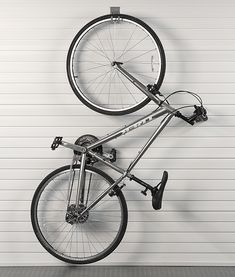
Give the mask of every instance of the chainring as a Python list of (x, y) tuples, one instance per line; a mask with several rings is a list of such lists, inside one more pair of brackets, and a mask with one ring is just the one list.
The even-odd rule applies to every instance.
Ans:
[[(99, 140), (98, 139), (98, 138), (93, 135), (88, 134), (80, 136), (75, 142), (75, 145), (79, 145), (85, 147), (86, 147)], [(103, 149), (102, 145), (101, 145), (97, 147), (93, 149), (92, 148), (93, 152), (94, 152), (100, 155), (104, 154), (103, 153)], [(92, 156), (88, 154), (87, 157), (87, 164), (93, 163), (99, 161), (93, 157)], [(74, 150), (74, 154), (80, 156), (81, 156), (81, 152)]]

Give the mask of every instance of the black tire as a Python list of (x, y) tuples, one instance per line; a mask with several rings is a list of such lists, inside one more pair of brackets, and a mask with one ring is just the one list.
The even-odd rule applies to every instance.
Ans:
[[(68, 79), (71, 86), (75, 94), (83, 104), (95, 111), (103, 114), (112, 115), (122, 115), (132, 113), (140, 109), (150, 102), (149, 98), (145, 97), (144, 100), (137, 105), (123, 110), (117, 110), (119, 111), (105, 109), (101, 106), (93, 105), (83, 94), (76, 86), (74, 82), (74, 78), (70, 66), (72, 58), (73, 52), (74, 47), (84, 32), (93, 25), (100, 21), (114, 17), (115, 15), (108, 14), (110, 15), (105, 15), (97, 18), (93, 20), (84, 26), (77, 34), (74, 38), (71, 44), (68, 52), (66, 66)], [(155, 83), (156, 89), (159, 90), (164, 78), (166, 67), (166, 62), (164, 50), (160, 40), (154, 31), (145, 23), (141, 20), (132, 16), (127, 15), (123, 14), (119, 14), (115, 16), (117, 17), (127, 19), (139, 25), (144, 29), (151, 35), (157, 46), (160, 58), (161, 66), (160, 71), (158, 75), (158, 78)]]
[[(114, 251), (121, 241), (125, 233), (127, 225), (128, 218), (128, 214), (126, 202), (123, 194), (121, 190), (117, 187), (112, 190), (116, 193), (111, 197), (117, 197), (119, 201), (122, 211), (122, 221), (120, 225), (120, 230), (112, 243), (104, 251), (93, 257), (87, 258), (78, 259), (70, 258), (61, 254), (56, 251), (53, 247), (45, 238), (39, 226), (38, 217), (38, 213), (37, 209), (40, 198), (43, 191), (47, 186), (47, 182), (52, 179), (56, 175), (65, 171), (69, 170), (70, 166), (68, 165), (57, 169), (45, 177), (39, 185), (35, 192), (32, 200), (31, 209), (31, 220), (34, 232), (42, 246), (51, 254), (55, 257), (67, 263), (76, 264), (86, 264), (95, 262), (104, 258), (108, 255)], [(99, 175), (107, 181), (110, 185), (114, 183), (114, 180), (104, 172), (94, 167), (86, 166), (86, 170), (93, 172)], [(79, 169), (81, 165), (75, 165), (73, 169)]]

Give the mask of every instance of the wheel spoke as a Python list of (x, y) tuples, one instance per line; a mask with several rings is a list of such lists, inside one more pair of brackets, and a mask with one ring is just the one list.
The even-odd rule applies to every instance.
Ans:
[(123, 62), (125, 63), (129, 63), (127, 62), (133, 61), (133, 60), (143, 56), (155, 50), (156, 49), (150, 49), (152, 50), (145, 51), (145, 52), (138, 55), (126, 61)]
[(87, 69), (82, 71), (78, 71), (77, 73), (84, 73), (90, 71), (90, 70), (102, 67), (108, 67), (106, 66), (110, 67), (110, 65), (108, 64), (104, 64), (106, 65), (101, 65), (93, 67)]
[[(101, 56), (105, 58), (109, 61), (111, 62), (111, 61), (105, 52), (104, 53), (104, 48), (103, 50), (101, 49), (100, 49), (94, 45), (89, 41), (87, 39), (87, 42), (97, 50), (97, 51), (94, 52), (96, 53), (96, 54)], [(88, 50), (94, 51), (93, 49), (88, 48)]]
[[(165, 66), (161, 62), (165, 62), (162, 51), (159, 51), (161, 46), (157, 36), (152, 33), (145, 25), (136, 20), (121, 15), (120, 19), (114, 20), (111, 18), (103, 19), (91, 25), (87, 31), (77, 39), (78, 43), (73, 47), (72, 52), (78, 51), (79, 54), (74, 56), (72, 63), (76, 63), (86, 61), (84, 70), (78, 70), (78, 73), (71, 72), (72, 78), (69, 79), (77, 96), (81, 95), (82, 101), (89, 107), (102, 113), (111, 114), (123, 114), (135, 111), (142, 107), (145, 104), (147, 97), (143, 94), (136, 92), (137, 88), (134, 86), (129, 86), (120, 74), (107, 70), (103, 72), (111, 66), (113, 61), (118, 61), (123, 63), (123, 67), (135, 77), (138, 76), (140, 81), (145, 85), (151, 81), (160, 85), (159, 78), (164, 74)], [(158, 69), (154, 70), (152, 69), (158, 64)], [(99, 64), (94, 66), (94, 62)]]
[[(97, 37), (99, 41), (103, 51), (104, 54), (105, 52), (104, 47), (100, 38), (98, 34), (99, 33), (96, 33), (96, 37)], [(105, 55), (110, 62), (111, 64), (111, 60), (105, 53)]]
[(118, 71), (118, 76), (120, 80), (126, 89), (132, 97), (137, 104), (137, 100), (136, 99), (130, 90), (126, 85), (122, 79), (119, 74), (119, 73)]
[(127, 48), (129, 44), (129, 43), (131, 40), (137, 28), (137, 26), (136, 24), (134, 29), (135, 30), (133, 30), (131, 35), (128, 40), (121, 54), (117, 59), (118, 60), (124, 55), (126, 51), (125, 51)]
[(133, 49), (147, 38), (148, 38), (148, 35), (146, 36), (135, 44), (124, 52), (122, 56), (123, 56), (128, 52)]
[(113, 54), (113, 61), (115, 61), (115, 57), (116, 55), (115, 54), (114, 45), (111, 33), (110, 26), (109, 27), (109, 35), (111, 43), (111, 47)]
[[(97, 97), (96, 95), (97, 100), (98, 100), (102, 93), (104, 89), (104, 88), (107, 84), (106, 85), (105, 81), (103, 85), (97, 94)], [(106, 75), (105, 76), (102, 80), (103, 82), (105, 79), (109, 79), (113, 71), (114, 70), (110, 70), (108, 74)]]
[(99, 75), (93, 79), (89, 81), (89, 86), (85, 88), (87, 89), (91, 87), (91, 86), (95, 84), (93, 83), (96, 79), (97, 80), (105, 75), (111, 71), (113, 70), (111, 69)]
[[(70, 166), (62, 172), (54, 175), (56, 176), (50, 177), (50, 181), (45, 182), (45, 186), (40, 194), (40, 198), (38, 204), (34, 207), (37, 207), (39, 232), (42, 234), (42, 243), (47, 245), (51, 251), (55, 252), (57, 256), (71, 260), (84, 261), (88, 261), (91, 259), (102, 257), (103, 253), (107, 252), (120, 234), (123, 224), (123, 218), (122, 205), (119, 197), (115, 196), (111, 197), (107, 195), (95, 206), (99, 211), (91, 210), (87, 215), (87, 217), (79, 218), (79, 208), (73, 207), (73, 196), (70, 200), (72, 204), (66, 209), (61, 209), (62, 200), (67, 200), (67, 195), (63, 192), (67, 192), (67, 187), (69, 184)], [(111, 185), (103, 175), (91, 170), (84, 169), (86, 173), (84, 194), (86, 197), (84, 203), (90, 203), (102, 192), (106, 190)], [(80, 167), (78, 166), (74, 168), (74, 176), (79, 175)], [(58, 199), (54, 197), (54, 193), (60, 194)], [(110, 77), (114, 78), (116, 71)], [(53, 188), (58, 185), (58, 191)], [(75, 190), (70, 194), (74, 196)], [(76, 182), (77, 178), (75, 176), (74, 180)], [(60, 199), (62, 196), (65, 199)]]

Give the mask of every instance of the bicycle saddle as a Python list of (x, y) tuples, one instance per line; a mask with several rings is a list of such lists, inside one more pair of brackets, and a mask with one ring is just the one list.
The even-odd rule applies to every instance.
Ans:
[(161, 209), (162, 205), (162, 200), (163, 194), (165, 187), (166, 184), (168, 179), (168, 172), (166, 171), (164, 171), (163, 174), (161, 181), (157, 186), (153, 188), (152, 193), (152, 205), (155, 210), (157, 210)]

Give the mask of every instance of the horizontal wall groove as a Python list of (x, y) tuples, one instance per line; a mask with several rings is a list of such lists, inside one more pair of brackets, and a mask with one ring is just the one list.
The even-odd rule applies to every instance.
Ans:
[[(196, 179), (191, 179), (187, 178), (181, 179), (171, 178), (172, 181), (192, 181)], [(37, 181), (35, 180), (41, 181), (42, 179), (35, 178), (31, 179), (30, 178), (28, 179), (22, 178), (24, 179), (20, 178), (17, 178), (17, 180), (21, 181), (24, 180), (33, 181)], [(197, 181), (216, 181), (220, 180), (221, 182), (221, 179), (213, 178), (215, 179), (209, 178), (207, 179), (197, 179)], [(5, 181), (16, 180), (14, 179), (12, 179), (0, 178), (0, 181)], [(235, 178), (228, 178), (230, 179), (226, 179), (226, 181), (234, 181), (235, 179)], [(156, 180), (156, 178), (151, 179), (147, 178), (144, 178), (144, 180)]]
[[(179, 221), (181, 220), (176, 221), (172, 220), (158, 220), (154, 221), (150, 220), (152, 221), (143, 221), (146, 223), (156, 222), (171, 223), (169, 222), (178, 223), (188, 223), (188, 224), (197, 222), (204, 223), (206, 222), (202, 220), (194, 220), (190, 221), (184, 220)], [(228, 223), (228, 222), (228, 221), (224, 220), (211, 220), (207, 222), (210, 223)], [(142, 221), (135, 220), (131, 220), (128, 222), (137, 223), (142, 223)], [(14, 222), (21, 223), (28, 223), (28, 221), (24, 221), (20, 220), (22, 221), (16, 221)], [(7, 220), (9, 221), (5, 220), (0, 222), (3, 223), (8, 223), (13, 221)], [(229, 221), (229, 222), (231, 222), (235, 222), (235, 220), (230, 221), (232, 220)], [(3, 232), (2, 230), (1, 232)]]
[[(45, 126), (43, 125), (34, 126), (26, 125), (19, 125), (1, 126), (0, 124), (0, 127), (13, 128), (20, 128), (24, 127), (31, 128), (51, 128), (56, 127), (58, 126), (50, 125)], [(206, 128), (206, 129), (211, 128), (221, 128), (219, 127), (227, 128), (231, 128), (235, 127), (235, 123), (234, 125), (225, 126), (221, 125), (211, 126), (194, 126), (193, 128), (201, 129)], [(65, 125), (67, 126), (63, 126), (63, 128), (74, 128), (83, 127), (85, 126), (77, 125)], [(185, 125), (181, 127), (181, 126), (177, 128), (185, 128), (189, 129), (193, 127), (192, 126), (188, 124), (190, 126)], [(154, 126), (143, 126), (140, 128), (145, 129), (150, 128), (154, 128)], [(102, 127), (98, 127), (95, 125), (89, 125), (90, 128), (103, 128), (103, 125)], [(104, 127), (108, 128), (112, 128), (111, 127), (115, 130), (115, 126), (114, 129), (112, 125), (107, 125)], [(167, 126), (166, 129), (169, 128), (176, 128), (176, 126)], [(184, 121), (179, 121), (182, 122)], [(116, 127), (118, 127), (117, 125)]]
[[(28, 146), (30, 147), (25, 146), (19, 147), (15, 146), (9, 147), (11, 146), (1, 146), (0, 149), (35, 149), (49, 149), (50, 145), (48, 143), (48, 146), (42, 147), (34, 146), (36, 147)], [(194, 146), (189, 147), (173, 146), (168, 146), (167, 149), (193, 149), (197, 148), (204, 149), (202, 148), (209, 149), (214, 149), (215, 147), (211, 146), (211, 147), (204, 146), (206, 147), (197, 146), (193, 147)], [(167, 160), (167, 159), (171, 160), (178, 159), (183, 159), (183, 160), (187, 159), (192, 160), (196, 159), (200, 159), (200, 157), (179, 157), (163, 158), (165, 157), (157, 158), (153, 158), (149, 157), (148, 159), (153, 160), (159, 159), (163, 159)], [(63, 159), (65, 158), (59, 157), (49, 157), (51, 158), (46, 157), (40, 158), (42, 157), (32, 158), (23, 157), (19, 159), (21, 159), (25, 160), (26, 159), (42, 160), (52, 159), (56, 160), (59, 159)], [(205, 157), (205, 159), (209, 159), (230, 160), (234, 160), (235, 158), (231, 157)], [(215, 148), (218, 149), (234, 149), (235, 147), (229, 147), (223, 146), (221, 147), (217, 147)], [(126, 149), (139, 149), (142, 147), (125, 147), (121, 146), (121, 148)], [(161, 147), (155, 146), (151, 146), (152, 151), (154, 149), (163, 148)], [(10, 159), (18, 159), (20, 158), (14, 157), (8, 158)], [(128, 160), (128, 158), (122, 158), (119, 160)], [(0, 157), (0, 161), (1, 159), (5, 159), (7, 158)], [(142, 158), (142, 160), (146, 159), (147, 158)], [(117, 150), (119, 150), (119, 147), (117, 147)], [(64, 148), (59, 148), (62, 149), (66, 149)]]
[[(20, 38), (22, 39), (0, 39), (0, 41), (10, 41), (14, 42), (19, 41), (66, 41), (67, 43), (68, 39), (58, 38), (53, 38), (47, 39), (49, 38), (41, 39), (43, 38), (37, 39), (32, 39), (34, 38), (28, 39), (24, 39)], [(235, 39), (212, 39), (208, 38), (204, 39), (193, 39), (175, 38), (171, 38), (170, 41), (203, 41), (223, 41), (227, 42), (231, 41), (235, 41)], [(163, 42), (167, 39), (161, 39)], [(202, 51), (201, 48), (200, 51)], [(192, 50), (187, 50), (190, 51)], [(213, 50), (216, 51), (218, 50)], [(235, 50), (230, 50), (233, 51)], [(233, 29), (235, 29), (234, 27)], [(179, 51), (181, 51), (180, 49)], [(8, 49), (7, 50), (8, 52)]]
[[(66, 19), (70, 20), (72, 19), (77, 21), (78, 17), (72, 16), (70, 17), (66, 16), (54, 17), (56, 16), (49, 17), (51, 16), (39, 16), (37, 15), (32, 17), (28, 16), (20, 16), (20, 17), (16, 15), (16, 16), (13, 17), (9, 16), (2, 16), (2, 19), (13, 20), (11, 21), (20, 20), (25, 20), (23, 19), (35, 21), (39, 19), (45, 20), (46, 19), (55, 20), (59, 20)], [(154, 17), (150, 15), (151, 16), (141, 16), (142, 21), (143, 20), (150, 20), (148, 19), (154, 20), (159, 19), (160, 21), (166, 19), (205, 19), (205, 16), (184, 16), (186, 15), (178, 16), (170, 16), (172, 17), (166, 16), (158, 16)], [(233, 16), (206, 16), (206, 19), (214, 19), (218, 20), (223, 19), (234, 19), (235, 17)], [(94, 19), (94, 15), (93, 17), (89, 16), (91, 17), (79, 17), (79, 19), (82, 19), (88, 22), (93, 19)], [(207, 7), (211, 8), (211, 6), (205, 6), (199, 5), (197, 6), (187, 6), (192, 8)], [(136, 2), (135, 5), (129, 6), (133, 9), (134, 6), (138, 6)], [(95, 5), (91, 5), (91, 9), (94, 9)], [(177, 6), (171, 5), (171, 7), (179, 7), (177, 4)], [(226, 5), (226, 7), (234, 7), (234, 5), (230, 6)], [(107, 8), (106, 13), (106, 15), (109, 11)], [(181, 7), (188, 7), (185, 5)], [(220, 7), (224, 7), (222, 4)], [(103, 14), (100, 14), (96, 16), (99, 16)], [(159, 3), (158, 6), (159, 8)]]
[[(185, 234), (191, 234), (196, 232), (194, 231), (154, 231), (154, 234), (156, 233), (163, 234), (182, 233)], [(208, 234), (206, 233), (214, 234), (218, 234), (222, 233), (227, 234), (234, 234), (235, 232), (229, 231), (198, 231), (195, 233), (204, 234)], [(129, 233), (137, 233), (148, 234), (153, 233), (153, 232), (149, 231), (132, 231)], [(33, 233), (33, 231), (19, 231), (21, 230), (18, 231), (17, 232), (22, 233)], [(16, 233), (16, 232), (16, 231), (12, 231), (10, 230), (6, 232), (12, 233)], [(4, 231), (0, 231), (1, 234)], [(127, 231), (127, 235), (129, 232), (130, 231)]]
[[(221, 169), (220, 167), (206, 168), (202, 168), (198, 167), (194, 168), (183, 168), (185, 167), (180, 168), (174, 167), (176, 168), (172, 167), (171, 166), (170, 170), (178, 171), (182, 171), (182, 170), (186, 171), (193, 170), (209, 171), (216, 170), (235, 170), (235, 167), (233, 167), (225, 169)], [(13, 170), (13, 169), (17, 170), (26, 169), (23, 167), (16, 167), (12, 166), (11, 168), (4, 168), (4, 170)], [(42, 167), (37, 167), (37, 170), (54, 170), (54, 168)], [(159, 170), (163, 170), (167, 169), (165, 167), (161, 167), (157, 166), (157, 169)], [(152, 166), (154, 167), (149, 167), (149, 170), (153, 170), (156, 169), (156, 166)], [(135, 167), (135, 170), (139, 171), (142, 169), (139, 167)], [(30, 171), (31, 170), (35, 170), (35, 168), (28, 168), (29, 173)], [(66, 165), (68, 164), (67, 162)], [(206, 180), (208, 180), (207, 178)]]
[[(55, 31), (62, 30), (72, 30), (76, 32), (77, 31), (78, 33), (78, 28), (72, 27), (48, 27), (21, 27), (13, 26), (15, 27), (6, 26), (4, 27), (0, 26), (0, 31), (3, 30), (10, 30), (14, 29), (18, 30), (22, 30), (27, 31), (25, 30), (30, 30), (34, 31), (35, 30), (51, 30)], [(213, 27), (204, 27), (206, 28), (198, 27), (170, 27), (158, 26), (157, 30), (156, 32), (160, 30), (175, 30), (173, 31), (180, 30), (197, 30), (201, 31), (208, 30), (235, 30), (235, 27), (226, 27), (222, 28), (217, 27), (211, 28)], [(15, 23), (14, 21), (22, 22), (20, 21), (22, 20), (11, 20)], [(55, 39), (58, 40), (67, 40), (65, 39)], [(19, 40), (17, 39), (8, 39), (11, 40)], [(31, 39), (34, 40), (42, 40), (40, 39)], [(1, 39), (0, 37), (0, 41), (6, 39)], [(179, 40), (176, 38), (172, 40)], [(155, 17), (154, 20), (156, 19)]]
[[(0, 84), (67, 84), (67, 82), (65, 81), (49, 82), (50, 81), (45, 82), (47, 81), (38, 82), (40, 81), (24, 81), (18, 82), (20, 81), (15, 82), (11, 81), (0, 81)], [(168, 81), (169, 82), (165, 82), (165, 84), (199, 84), (235, 84), (235, 81), (220, 82), (216, 81), (212, 82), (211, 81), (205, 82), (185, 81), (176, 81), (172, 82)], [(232, 105), (230, 104), (229, 104), (227, 105)], [(65, 73), (64, 75), (66, 75)], [(60, 92), (59, 94), (61, 94)]]
[[(171, 169), (171, 170), (178, 171), (199, 171), (197, 170), (204, 171), (219, 171), (217, 170), (224, 171), (232, 171), (235, 169), (233, 168), (228, 168), (224, 169), (212, 168), (207, 169), (201, 168), (192, 168), (194, 169), (189, 168), (185, 168), (183, 169), (179, 168)], [(28, 171), (34, 171), (51, 170), (55, 170), (52, 168), (40, 168), (40, 167), (35, 169), (33, 168), (29, 168)], [(136, 168), (137, 171), (140, 172), (151, 171), (156, 170), (156, 167), (151, 168), (147, 169)], [(4, 168), (4, 170), (8, 171), (12, 170), (12, 168)], [(22, 168), (13, 168), (16, 170), (22, 170)], [(163, 169), (158, 167), (157, 170), (161, 170)], [(194, 180), (192, 179), (187, 179), (190, 180)], [(228, 180), (232, 180), (230, 179), (225, 179)], [(178, 180), (180, 179), (175, 179)], [(171, 180), (173, 180), (172, 178)], [(184, 178), (183, 180), (185, 180)], [(198, 178), (197, 180), (199, 180)], [(208, 180), (207, 178), (206, 180)]]
[[(35, 72), (24, 71), (18, 70), (20, 71), (6, 71), (3, 73), (12, 74), (33, 74), (37, 73), (42, 74), (66, 74), (66, 71), (33, 71)], [(218, 71), (203, 71), (198, 70), (194, 71), (190, 71), (187, 73), (194, 74), (200, 73), (209, 74), (234, 74), (235, 72), (235, 71), (225, 71), (227, 72), (216, 70)], [(185, 71), (179, 72), (181, 71), (172, 70), (167, 71), (170, 73), (179, 73), (184, 74), (186, 73)], [(224, 93), (227, 94), (233, 94), (231, 93)], [(60, 94), (64, 94), (62, 93), (57, 93)], [(0, 83), (4, 83), (6, 82), (2, 82)], [(45, 94), (49, 94), (49, 93), (45, 93)], [(218, 94), (220, 93), (216, 93), (214, 94)], [(55, 94), (53, 93), (51, 93), (51, 94)], [(26, 94), (28, 93), (23, 93)], [(68, 93), (63, 93), (66, 94)], [(205, 93), (200, 93), (203, 94)], [(3, 94), (2, 92), (1, 94)], [(166, 83), (167, 85), (167, 82)]]
[[(27, 160), (63, 160), (66, 158), (60, 157), (42, 157), (44, 158), (38, 157), (32, 157), (34, 158), (28, 157), (20, 157), (22, 158), (17, 157), (5, 158), (0, 157), (0, 160)], [(163, 157), (157, 158), (159, 157), (154, 158), (150, 157), (146, 158), (147, 157), (143, 157), (140, 161), (149, 160), (154, 160), (152, 161), (159, 160), (193, 160), (202, 159), (199, 157), (174, 157), (170, 158), (166, 157), (167, 158)], [(0, 148), (7, 149), (44, 149), (51, 150), (49, 144), (48, 147), (0, 147)], [(210, 157), (206, 157), (203, 159), (208, 160), (206, 159), (211, 160), (211, 159), (216, 160), (235, 160), (235, 156), (234, 158), (226, 157), (225, 158), (221, 157), (212, 158)], [(191, 149), (198, 148), (196, 147), (182, 147), (178, 146), (180, 147), (167, 147), (167, 149), (169, 148), (173, 148), (179, 149), (177, 148), (187, 149)], [(117, 157), (118, 161), (125, 160), (130, 160), (130, 161), (134, 158), (121, 158)], [(142, 147), (120, 147), (124, 149), (126, 148), (131, 149), (139, 149)], [(229, 148), (230, 149), (235, 147), (218, 147), (218, 148), (225, 149)], [(162, 148), (163, 147), (151, 147), (152, 151), (154, 149)], [(197, 147), (199, 148), (214, 148), (216, 147)], [(115, 164), (119, 164), (116, 161)], [(119, 150), (119, 148), (116, 149)], [(101, 165), (101, 163), (98, 164)], [(72, 160), (72, 155), (71, 158)]]
[[(55, 20), (68, 19), (68, 20), (72, 19), (77, 20), (78, 18), (78, 17), (72, 16), (68, 17), (64, 16), (57, 17), (53, 16), (32, 16), (34, 17), (26, 16), (20, 16), (20, 17), (16, 15), (17, 16), (11, 17), (12, 16), (2, 17), (4, 19), (13, 20), (11, 21), (26, 19), (30, 19), (33, 21), (40, 19), (46, 20), (45, 19)], [(170, 16), (172, 17), (166, 16), (158, 16), (154, 17), (150, 15), (151, 16), (142, 16), (140, 17), (144, 20), (153, 19), (153, 20), (160, 19), (160, 20), (165, 19), (171, 19), (175, 18), (180, 19), (192, 19), (190, 18), (199, 19), (197, 18), (205, 19), (205, 16), (198, 16), (194, 17), (190, 16)], [(222, 19), (234, 19), (235, 17), (233, 16), (220, 16), (222, 17), (214, 16), (206, 16), (206, 19), (217, 19), (215, 20)], [(94, 19), (94, 17), (80, 16), (79, 16), (79, 19), (83, 19), (87, 21), (90, 20)], [(193, 5), (194, 6), (188, 6), (191, 7), (197, 8), (202, 7), (202, 6), (201, 4), (197, 6)], [(179, 7), (179, 5), (171, 5), (171, 7)], [(207, 5), (207, 7), (208, 7), (211, 8), (211, 5)], [(94, 7), (94, 5), (91, 5), (91, 7)], [(219, 6), (222, 7), (224, 7), (224, 5)], [(226, 5), (226, 7), (231, 7), (227, 5)], [(108, 10), (106, 10), (106, 12), (107, 14)], [(132, 6), (136, 6), (136, 4)], [(204, 8), (206, 6), (203, 5)], [(15, 2), (18, 3), (18, 1)]]
[[(222, 242), (212, 241), (209, 243), (203, 241), (187, 242), (176, 242), (163, 241), (159, 242), (154, 242), (157, 244), (174, 244), (178, 243), (179, 245), (184, 244), (198, 244), (196, 243), (205, 244), (226, 244), (226, 242)], [(29, 244), (34, 243), (36, 242), (32, 240), (33, 241), (20, 241), (20, 242), (16, 240), (17, 241), (10, 240), (12, 241), (7, 241), (7, 240), (5, 241), (0, 241), (1, 242), (8, 243), (12, 244), (10, 243), (16, 243), (20, 244), (21, 243), (25, 244), (25, 243)], [(134, 242), (134, 243), (142, 244), (146, 244), (149, 242), (141, 241), (138, 241)], [(235, 241), (231, 241), (232, 244), (235, 243)], [(128, 241), (125, 243), (133, 243), (133, 242), (128, 242)], [(204, 251), (203, 253), (205, 253)]]
[[(235, 200), (235, 199), (233, 200), (216, 200), (218, 199), (214, 200), (200, 200), (202, 199), (198, 200), (194, 200), (190, 199), (190, 200), (185, 199), (179, 200), (171, 199), (173, 200), (165, 200), (164, 198), (164, 202), (234, 202)], [(31, 204), (32, 199), (28, 200), (17, 199), (16, 201), (16, 199), (10, 200), (12, 199), (4, 200), (4, 199), (0, 201), (5, 202), (10, 202), (8, 201), (20, 202), (30, 202)], [(140, 200), (127, 200), (127, 202), (134, 202), (138, 201), (142, 203), (143, 202), (152, 202), (148, 199), (142, 199)], [(57, 200), (49, 200), (52, 201), (52, 202)], [(235, 207), (234, 210), (230, 210), (233, 211), (235, 211)], [(63, 201), (62, 199), (61, 201)], [(130, 209), (129, 211), (131, 211)]]
[[(158, 251), (160, 252), (151, 252), (151, 254), (186, 254), (202, 255), (203, 254), (217, 255), (222, 254), (228, 254), (235, 253), (235, 251), (219, 252), (208, 252), (206, 251), (200, 252), (178, 251), (165, 251), (167, 252), (161, 251), (162, 252)], [(45, 251), (25, 251), (24, 253), (35, 254), (42, 253), (40, 254), (45, 254)], [(22, 252), (20, 251), (1, 251), (0, 249), (0, 253), (4, 254), (11, 253), (9, 254), (14, 253), (19, 254)], [(115, 253), (124, 254), (128, 254), (128, 252), (131, 256), (132, 252), (124, 251), (119, 251)], [(142, 251), (141, 254), (149, 254), (149, 252), (145, 251), (147, 252)]]
[[(209, 49), (211, 50), (205, 49), (177, 49), (171, 50), (173, 49), (168, 49), (167, 52), (208, 52), (235, 52), (235, 50), (228, 49), (224, 50), (220, 49)], [(30, 51), (35, 52), (61, 52), (66, 54), (67, 52), (67, 50), (53, 49), (46, 50), (44, 49), (37, 50), (35, 49), (16, 49), (18, 50), (10, 49), (0, 49), (0, 52), (26, 52)]]
[[(24, 139), (52, 139), (55, 137), (53, 136), (17, 136), (1, 136), (0, 139), (4, 138), (5, 139), (13, 139), (17, 138)], [(164, 135), (164, 138), (167, 139), (172, 138), (170, 139), (176, 138), (180, 138), (185, 139), (183, 138), (192, 139), (195, 137), (187, 136), (168, 136)], [(144, 136), (128, 136), (127, 134), (125, 138), (134, 139), (138, 139), (136, 138), (142, 139), (146, 139), (150, 137)], [(197, 138), (201, 139), (214, 138), (214, 136), (197, 136)], [(74, 136), (66, 136), (66, 139), (76, 138)], [(231, 135), (232, 136), (227, 136), (227, 138), (235, 138), (235, 136)], [(224, 136), (216, 136), (216, 138), (224, 138)], [(124, 137), (120, 137), (119, 139), (121, 140), (124, 139)], [(163, 137), (159, 137), (159, 139), (163, 139)], [(223, 147), (226, 148), (228, 147)]]
[[(164, 220), (157, 220), (155, 221), (144, 221), (144, 223), (158, 222), (167, 223), (189, 223), (187, 224), (193, 223), (197, 223), (195, 222), (201, 223), (205, 223), (205, 221), (194, 220), (192, 221), (186, 221), (188, 220), (182, 221), (184, 220), (180, 221), (181, 220), (177, 221), (169, 220), (170, 221)], [(208, 221), (208, 223), (228, 223), (228, 221), (215, 221), (213, 220), (214, 221), (209, 220), (211, 221)], [(132, 220), (128, 221), (134, 223), (142, 223), (142, 221)], [(24, 221), (22, 220), (20, 221), (16, 221), (14, 222), (21, 223), (28, 223), (28, 221)], [(8, 223), (13, 221), (8, 220), (10, 221), (3, 220), (5, 221), (0, 221), (0, 223)], [(229, 221), (230, 222), (235, 222), (235, 220), (233, 221)], [(0, 233), (2, 232), (4, 231), (0, 231)], [(208, 243), (210, 243), (209, 241)], [(154, 214), (154, 211), (153, 212)]]
[[(234, 192), (235, 190), (235, 189), (228, 189), (224, 188), (220, 189), (183, 189), (169, 189), (167, 188), (163, 191), (168, 192), (203, 192), (201, 193), (206, 192)], [(125, 187), (125, 191), (124, 189), (123, 191), (125, 195), (125, 192), (141, 193), (140, 191), (142, 187), (139, 188), (139, 190), (129, 189), (127, 188), (132, 185), (129, 185)], [(35, 190), (30, 189), (20, 188), (20, 191), (34, 192)], [(1, 192), (15, 191), (15, 187), (14, 189), (0, 189)], [(221, 213), (229, 212), (227, 210), (225, 211), (221, 211)], [(209, 211), (207, 212), (211, 212), (213, 213), (214, 211), (207, 210)], [(141, 213), (145, 212), (146, 211), (141, 211)], [(200, 200), (194, 200), (197, 201), (202, 201)], [(168, 211), (164, 211), (162, 212), (166, 212)], [(18, 210), (14, 211), (17, 212)], [(215, 212), (218, 213), (218, 212), (219, 211)], [(6, 211), (5, 209), (4, 212)], [(232, 212), (234, 211), (229, 211)], [(129, 201), (128, 199), (127, 201)], [(179, 201), (181, 201), (180, 199)], [(185, 201), (187, 201), (186, 199)], [(207, 201), (206, 199), (205, 201)], [(215, 201), (217, 201), (216, 199)], [(232, 199), (231, 201), (233, 201)], [(1, 210), (0, 212), (1, 214)], [(159, 211), (158, 212), (159, 214)]]
[[(176, 210), (178, 211), (172, 210), (158, 210), (157, 212), (154, 210), (153, 209), (149, 210), (140, 210), (136, 209), (138, 210), (129, 210), (130, 213), (135, 212), (140, 213), (142, 214), (151, 212), (152, 213), (158, 213), (156, 214), (162, 213), (162, 214), (175, 212), (180, 213), (180, 212), (189, 213), (201, 213), (205, 212), (212, 213), (234, 213), (235, 211), (235, 210), (227, 210), (223, 211), (219, 210), (199, 210), (201, 211), (195, 210)], [(28, 209), (18, 209), (14, 212), (28, 212)], [(2, 211), (4, 210), (0, 211), (3, 213), (8, 212), (12, 212), (12, 210), (9, 210), (5, 209), (7, 210)], [(234, 233), (235, 235), (235, 232), (229, 231), (229, 233)], [(14, 232), (18, 232), (18, 230), (16, 231), (12, 231)], [(0, 233), (3, 232), (5, 231), (0, 231)], [(204, 222), (206, 221), (202, 221), (200, 222)], [(229, 221), (225, 221), (223, 222), (227, 222)], [(156, 231), (152, 232), (155, 233), (155, 232)], [(197, 233), (197, 231), (194, 232)], [(192, 222), (194, 221), (189, 221)], [(135, 231), (130, 231), (133, 232)], [(150, 230), (149, 232), (151, 233)], [(162, 222), (164, 222), (163, 220)], [(22, 232), (24, 232), (23, 230)], [(27, 232), (29, 232), (28, 230)], [(33, 232), (32, 230), (31, 232)]]

